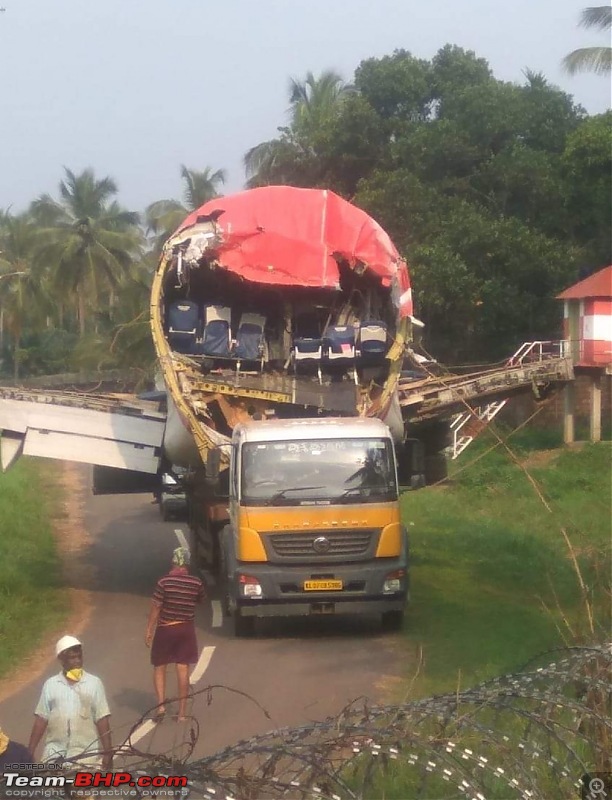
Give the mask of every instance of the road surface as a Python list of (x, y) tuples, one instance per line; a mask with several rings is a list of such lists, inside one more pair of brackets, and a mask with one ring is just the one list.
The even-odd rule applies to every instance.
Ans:
[[(261, 620), (257, 635), (251, 639), (234, 639), (229, 622), (224, 621), (212, 588), (212, 599), (197, 614), (197, 633), (202, 656), (192, 675), (195, 692), (210, 685), (224, 687), (194, 696), (190, 711), (199, 722), (200, 732), (193, 759), (216, 751), (240, 740), (287, 725), (298, 725), (339, 713), (351, 700), (366, 696), (376, 703), (388, 698), (387, 691), (406, 670), (405, 648), (400, 647), (399, 636), (380, 632), (379, 619), (346, 617), (287, 620)], [(145, 720), (131, 736), (140, 749), (162, 753), (182, 738), (181, 725), (169, 716), (159, 725), (147, 720), (145, 713), (155, 705), (149, 653), (143, 642), (151, 595), (157, 579), (168, 569), (172, 551), (177, 545), (177, 530), (188, 531), (185, 522), (162, 522), (158, 508), (148, 495), (92, 497), (88, 486), (89, 472), (86, 468), (76, 471), (83, 523), (80, 546), (68, 556), (67, 579), (88, 609), (78, 624), (57, 634), (76, 633), (83, 642), (85, 668), (103, 678), (111, 709), (115, 745), (124, 741), (143, 716)], [(43, 681), (59, 668), (51, 647), (46, 647), (34, 678), (19, 686), (0, 702), (0, 725), (17, 741), (28, 742), (33, 713)], [(169, 694), (175, 695), (175, 675), (169, 670)]]

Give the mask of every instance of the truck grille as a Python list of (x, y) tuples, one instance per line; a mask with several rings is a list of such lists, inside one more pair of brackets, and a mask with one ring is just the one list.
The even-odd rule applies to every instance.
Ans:
[(336, 531), (338, 530), (282, 532), (270, 534), (264, 537), (267, 544), (268, 556), (275, 560), (290, 561), (305, 560), (319, 562), (338, 562), (347, 559), (363, 559), (373, 557), (378, 541), (378, 530), (368, 529)]

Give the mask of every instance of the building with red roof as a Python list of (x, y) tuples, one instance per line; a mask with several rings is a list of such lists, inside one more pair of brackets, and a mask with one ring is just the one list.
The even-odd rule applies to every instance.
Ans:
[(612, 264), (582, 280), (560, 293), (556, 298), (564, 301), (564, 336), (570, 343), (574, 365), (580, 367), (601, 367), (612, 366)]
[[(591, 441), (600, 441), (601, 435), (602, 387), (609, 395), (612, 372), (612, 265), (609, 265), (560, 293), (556, 298), (564, 301), (564, 338), (569, 341), (576, 379), (587, 379), (589, 387), (590, 435)], [(576, 380), (565, 387), (564, 394), (564, 440), (569, 443), (574, 441), (574, 420), (576, 412)]]

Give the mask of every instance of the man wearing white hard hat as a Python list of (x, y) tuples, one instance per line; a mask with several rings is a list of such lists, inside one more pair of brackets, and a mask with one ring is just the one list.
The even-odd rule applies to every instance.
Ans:
[(35, 714), (29, 745), (33, 757), (41, 740), (45, 736), (41, 761), (46, 763), (58, 760), (66, 763), (66, 767), (83, 765), (92, 769), (101, 768), (107, 770), (112, 766), (112, 747), (110, 727), (110, 713), (103, 685), (100, 679), (84, 670), (82, 644), (75, 636), (65, 635), (56, 643), (55, 653), (62, 667), (60, 672), (45, 682)]

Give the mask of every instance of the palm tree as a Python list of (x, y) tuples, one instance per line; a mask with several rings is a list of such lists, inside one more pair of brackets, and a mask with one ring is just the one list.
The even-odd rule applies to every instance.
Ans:
[[(600, 46), (577, 49), (566, 56), (563, 60), (563, 65), (569, 74), (585, 71), (591, 71), (597, 74), (604, 75), (610, 73), (612, 61), (612, 48), (608, 46)], [(581, 12), (580, 25), (587, 29), (610, 30), (612, 26), (612, 7), (608, 6), (590, 7), (586, 8)]]
[(317, 79), (309, 70), (304, 81), (299, 81), (294, 78), (290, 79), (290, 98), (291, 128), (295, 134), (306, 135), (314, 133), (337, 114), (338, 105), (346, 96), (355, 91), (354, 87), (345, 83), (341, 76), (333, 70), (325, 70)]
[(214, 171), (208, 166), (202, 171), (192, 170), (181, 164), (181, 177), (185, 184), (182, 203), (174, 199), (157, 201), (149, 205), (145, 211), (145, 219), (148, 232), (156, 236), (155, 249), (159, 251), (164, 242), (177, 228), (187, 215), (211, 199), (221, 196), (218, 190), (220, 185), (226, 181), (226, 171), (222, 169)]
[(303, 158), (304, 154), (298, 144), (294, 141), (288, 129), (280, 129), (284, 134), (282, 138), (266, 141), (259, 144), (250, 149), (244, 156), (245, 171), (248, 178), (246, 185), (250, 188), (263, 185), (275, 184), (289, 184), (295, 172), (296, 163)]
[(43, 277), (35, 270), (34, 257), (37, 241), (37, 230), (25, 214), (13, 218), (7, 211), (0, 216), (0, 337), (3, 337), (5, 328), (11, 336), (15, 382), (19, 379), (21, 337), (24, 329), (44, 328), (45, 323), (45, 315), (50, 312), (52, 305)]
[(39, 225), (40, 257), (53, 269), (56, 286), (65, 294), (77, 296), (80, 333), (84, 335), (86, 327), (87, 304), (94, 305), (102, 292), (107, 289), (112, 304), (112, 290), (141, 250), (141, 233), (137, 226), (139, 215), (125, 210), (113, 199), (118, 187), (110, 177), (97, 180), (92, 169), (86, 169), (79, 176), (65, 167), (65, 179), (59, 184), (60, 198), (58, 202), (45, 193), (31, 204), (31, 214)]
[(244, 157), (245, 170), (248, 178), (248, 185), (253, 186), (273, 182), (289, 182), (291, 174), (295, 174), (296, 163), (313, 161), (316, 157), (316, 137), (337, 114), (344, 99), (356, 90), (350, 85), (345, 83), (340, 75), (332, 70), (325, 70), (317, 79), (310, 70), (302, 82), (292, 78), (289, 84), (289, 108), (290, 122), (289, 127), (279, 128), (280, 137), (257, 145), (249, 150)]
[(148, 253), (136, 264), (128, 276), (122, 280), (121, 287), (120, 300), (117, 311), (117, 324), (112, 333), (109, 351), (114, 357), (118, 365), (124, 367), (138, 367), (153, 375), (156, 361), (151, 333), (149, 315), (149, 303), (152, 281), (156, 266), (156, 259), (153, 253)]

